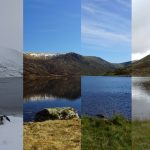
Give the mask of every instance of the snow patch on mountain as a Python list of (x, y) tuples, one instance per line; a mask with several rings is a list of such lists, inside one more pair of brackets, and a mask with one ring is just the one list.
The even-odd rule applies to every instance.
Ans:
[(25, 54), (31, 56), (36, 57), (51, 57), (61, 55), (58, 53), (34, 53), (30, 52)]
[(12, 49), (3, 47), (0, 47), (0, 78), (7, 77), (22, 77), (23, 71), (23, 53), (17, 50)]

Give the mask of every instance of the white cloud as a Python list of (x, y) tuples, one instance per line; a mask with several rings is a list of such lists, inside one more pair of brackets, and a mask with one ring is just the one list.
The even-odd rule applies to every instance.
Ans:
[(149, 17), (150, 11), (149, 7), (150, 5), (150, 1), (148, 0), (143, 0), (145, 1), (139, 0), (133, 0), (132, 3), (132, 22), (133, 20), (132, 27), (132, 42), (133, 54), (132, 59), (139, 59), (149, 54), (150, 54), (150, 21)]
[(123, 34), (118, 33), (107, 30), (104, 29), (106, 28), (96, 27), (96, 26), (92, 24), (93, 25), (86, 24), (88, 25), (82, 25), (81, 30), (83, 34), (83, 40), (86, 39), (90, 39), (94, 40), (95, 39), (96, 44), (97, 42), (96, 38), (97, 39), (100, 39), (109, 40), (116, 43), (121, 42), (129, 42), (130, 40), (130, 39), (129, 35)]
[[(91, 50), (92, 44), (93, 46), (94, 50), (97, 44), (97, 49), (101, 49), (100, 48), (105, 46), (105, 47), (117, 45), (123, 43), (123, 45), (127, 44), (128, 46), (131, 41), (131, 34), (130, 30), (131, 26), (131, 22), (129, 18), (128, 13), (126, 16), (126, 11), (121, 9), (127, 7), (130, 5), (129, 1), (127, 2), (123, 0), (115, 0), (114, 3), (109, 2), (111, 1), (105, 0), (92, 0), (94, 1), (87, 0), (83, 0), (82, 5), (82, 10), (81, 31), (81, 36), (83, 47), (87, 47), (88, 45)], [(111, 9), (108, 8), (110, 5)], [(120, 7), (120, 8), (117, 7), (121, 6)]]
[(94, 10), (93, 5), (89, 4), (85, 4), (81, 6), (81, 8), (83, 11), (87, 11), (89, 13), (95, 13), (95, 8)]
[(146, 56), (150, 54), (150, 50), (140, 53), (141, 52), (134, 52), (132, 55), (132, 60), (137, 60), (141, 59)]

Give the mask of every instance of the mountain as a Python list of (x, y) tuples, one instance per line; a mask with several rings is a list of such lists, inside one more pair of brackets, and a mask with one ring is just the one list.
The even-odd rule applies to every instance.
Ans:
[(21, 77), (23, 73), (23, 64), (22, 53), (16, 50), (7, 48), (0, 47), (0, 78), (3, 77)]
[(101, 75), (105, 73), (106, 72), (115, 70), (115, 69), (123, 67), (123, 64), (113, 64), (101, 58), (92, 56), (84, 56), (71, 52), (70, 53), (54, 55), (49, 57), (45, 57), (41, 56), (36, 57), (28, 53), (24, 54), (24, 75), (27, 76), (43, 76), (62, 75)]
[(150, 55), (147, 56), (139, 60), (131, 62), (127, 62), (127, 63), (128, 64), (123, 67), (115, 70), (111, 72), (107, 72), (106, 75), (123, 75), (138, 76), (150, 76)]
[(139, 60), (134, 62), (132, 66), (132, 70), (133, 76), (150, 76), (150, 55), (147, 55), (147, 56)]
[(126, 62), (120, 63), (112, 63), (115, 65), (116, 69), (126, 68), (126, 67), (130, 66), (132, 62), (130, 61)]

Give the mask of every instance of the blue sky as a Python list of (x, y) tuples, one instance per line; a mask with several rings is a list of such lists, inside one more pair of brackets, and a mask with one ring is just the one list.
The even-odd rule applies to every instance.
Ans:
[(48, 52), (65, 52), (72, 51), (76, 50), (77, 52), (80, 50), (81, 44), (81, 11), (81, 4), (80, 0), (28, 0), (24, 0), (24, 51)]
[(82, 47), (81, 45), (82, 50), (86, 51), (90, 55), (96, 55), (101, 57), (111, 62), (120, 62), (127, 61), (131, 60), (131, 1), (129, 0), (82, 0), (82, 17), (81, 22), (82, 26), (81, 31)]
[(130, 0), (66, 0), (25, 0), (24, 3), (24, 50), (27, 51), (46, 52), (50, 52), (63, 53), (72, 51), (84, 55), (96, 56), (101, 57), (111, 62), (120, 62), (129, 61), (131, 58), (131, 4)]

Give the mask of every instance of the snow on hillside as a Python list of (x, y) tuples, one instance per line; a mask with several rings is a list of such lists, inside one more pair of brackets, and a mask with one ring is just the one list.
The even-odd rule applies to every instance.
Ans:
[(31, 53), (25, 53), (28, 55), (35, 57), (51, 57), (59, 55), (58, 53), (52, 53), (54, 54), (50, 53), (33, 53), (29, 52)]
[(0, 77), (21, 77), (23, 72), (23, 56), (21, 52), (13, 49), (6, 48), (0, 47)]
[(22, 143), (23, 139), (23, 118), (21, 117), (9, 116), (10, 122), (9, 122), (5, 120), (4, 124), (0, 125), (0, 149), (3, 150), (19, 150), (23, 149), (23, 141)]

